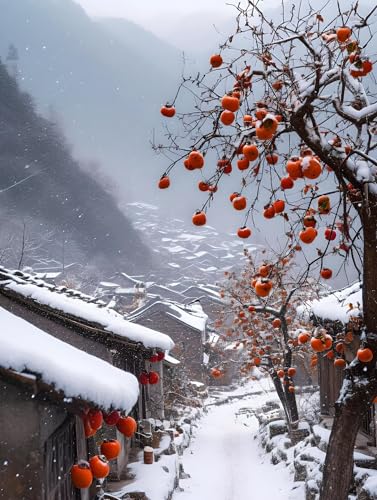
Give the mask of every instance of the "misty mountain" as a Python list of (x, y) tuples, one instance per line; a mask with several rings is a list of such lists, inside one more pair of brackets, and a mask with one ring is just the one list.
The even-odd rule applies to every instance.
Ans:
[[(153, 127), (161, 127), (159, 109), (162, 103), (174, 97), (177, 84), (180, 78), (182, 62), (181, 53), (150, 33), (130, 22), (113, 20), (99, 21), (89, 18), (81, 7), (70, 0), (0, 0), (0, 54), (6, 59), (9, 44), (13, 43), (18, 51), (17, 71), (20, 87), (32, 94), (39, 111), (48, 116), (58, 117), (62, 127), (77, 156), (88, 161), (96, 160), (100, 165), (103, 171), (115, 181), (119, 196), (140, 198), (153, 192), (158, 173), (163, 163), (155, 158), (150, 143)], [(151, 182), (144, 182), (147, 176), (151, 176)]]
[[(105, 271), (117, 269), (146, 269), (151, 263), (150, 254), (131, 224), (118, 207), (112, 196), (104, 190), (103, 186), (80, 168), (79, 163), (73, 159), (57, 125), (36, 114), (30, 96), (20, 92), (14, 79), (9, 76), (4, 65), (0, 63), (0, 202), (2, 222), (1, 247), (3, 265), (17, 265), (20, 248), (20, 220), (25, 223), (26, 231), (25, 237), (33, 239), (33, 259), (38, 246), (40, 261), (43, 257), (61, 259), (61, 252), (57, 249), (64, 240), (67, 262), (77, 259), (82, 266), (88, 266)], [(26, 255), (22, 263), (30, 265), (30, 255)], [(4, 263), (4, 252), (8, 245), (10, 249)]]

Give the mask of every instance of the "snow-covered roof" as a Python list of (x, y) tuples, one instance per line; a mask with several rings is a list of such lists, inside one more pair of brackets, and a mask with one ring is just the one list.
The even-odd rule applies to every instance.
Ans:
[(43, 272), (45, 273), (39, 272), (35, 272), (34, 275), (37, 279), (50, 279), (52, 280), (57, 278), (63, 273), (59, 271), (60, 272)]
[(304, 316), (314, 315), (321, 319), (346, 323), (350, 320), (350, 316), (356, 316), (361, 312), (358, 308), (358, 303), (362, 308), (362, 286), (359, 282), (340, 290), (335, 291), (317, 300), (309, 302), (298, 307), (298, 313)]
[(0, 336), (0, 364), (2, 368), (39, 375), (45, 383), (53, 386), (56, 391), (63, 391), (66, 398), (79, 398), (106, 409), (114, 408), (129, 412), (137, 401), (139, 392), (139, 385), (135, 376), (117, 368), (106, 362), (74, 347), (48, 334), (21, 318), (0, 307), (0, 320), (3, 332)]
[(37, 281), (30, 277), (26, 280), (24, 275), (18, 277), (8, 271), (0, 270), (0, 288), (12, 291), (39, 304), (44, 305), (52, 309), (96, 325), (100, 325), (104, 330), (122, 338), (126, 338), (131, 341), (141, 343), (148, 348), (158, 348), (162, 350), (170, 350), (174, 347), (174, 343), (169, 336), (143, 326), (132, 323), (124, 319), (124, 317), (111, 308), (101, 307), (97, 301), (93, 298), (76, 291), (53, 286), (39, 280)]
[(202, 284), (193, 285), (184, 290), (181, 294), (187, 297), (192, 297), (199, 298), (204, 296), (218, 302), (223, 302), (223, 301), (219, 292)]
[(205, 330), (208, 317), (203, 311), (199, 303), (192, 304), (188, 307), (184, 308), (176, 304), (170, 303), (170, 309), (172, 313), (167, 312), (167, 314), (175, 317), (182, 322), (199, 331), (204, 332)]
[(180, 361), (174, 357), (169, 354), (170, 353), (165, 353), (165, 356), (164, 361), (168, 362), (167, 363), (175, 366), (180, 364)]
[(136, 321), (141, 317), (147, 316), (150, 313), (157, 309), (162, 309), (165, 313), (167, 315), (174, 318), (196, 330), (200, 330), (201, 334), (205, 332), (208, 316), (203, 311), (199, 303), (193, 303), (188, 306), (184, 306), (175, 302), (166, 300), (166, 301), (156, 300), (134, 311), (127, 317), (131, 321)]
[(119, 284), (111, 282), (101, 281), (100, 284), (101, 287), (112, 288), (118, 288), (119, 286)]

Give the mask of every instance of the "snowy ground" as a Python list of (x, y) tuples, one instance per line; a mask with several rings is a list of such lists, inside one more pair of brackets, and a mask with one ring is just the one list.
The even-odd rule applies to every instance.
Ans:
[(201, 419), (198, 429), (191, 445), (185, 452), (182, 460), (184, 469), (191, 477), (180, 481), (180, 486), (185, 491), (177, 491), (174, 495), (174, 500), (250, 500), (268, 500), (276, 498), (283, 500), (299, 500), (304, 498), (302, 490), (292, 493), (293, 478), (284, 464), (272, 465), (269, 457), (259, 446), (256, 437), (258, 423), (252, 411), (259, 408), (268, 400), (274, 399), (274, 392), (267, 392), (266, 381), (253, 382), (253, 386), (243, 387), (232, 393), (219, 394), (219, 400), (224, 401), (226, 395), (230, 396), (229, 400), (220, 405), (209, 405), (207, 414)]

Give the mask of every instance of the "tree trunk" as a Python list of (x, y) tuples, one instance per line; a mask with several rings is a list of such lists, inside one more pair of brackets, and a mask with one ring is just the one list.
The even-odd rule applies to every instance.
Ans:
[(359, 363), (346, 370), (346, 377), (343, 383), (340, 397), (336, 404), (336, 411), (325, 461), (320, 500), (346, 500), (353, 477), (353, 454), (356, 438), (363, 416), (367, 411), (377, 391), (376, 371), (377, 339), (377, 212), (376, 202), (372, 205), (364, 207), (361, 214), (364, 236), (363, 289), (363, 321), (365, 329), (367, 346), (373, 350), (374, 356), (372, 362), (366, 365)]
[(289, 412), (291, 425), (289, 426), (293, 429), (297, 429), (299, 421), (298, 409), (297, 407), (296, 394), (293, 392), (289, 392), (287, 384), (285, 387), (285, 394), (287, 402), (288, 410)]
[(281, 381), (277, 374), (277, 373), (271, 361), (269, 359), (269, 372), (277, 394), (280, 401), (283, 407), (284, 412), (286, 417), (288, 427), (290, 428), (290, 414), (288, 408), (287, 402), (284, 391), (282, 387)]
[[(321, 500), (347, 500), (349, 491), (353, 476), (353, 456), (355, 441), (362, 419), (363, 415), (362, 411), (367, 409), (368, 403), (363, 401), (363, 394), (352, 394), (354, 390), (350, 387), (348, 399), (342, 403), (336, 403), (336, 411), (325, 460), (322, 485), (320, 497)], [(344, 381), (343, 388), (345, 383), (350, 383), (349, 379)]]
[(289, 430), (297, 428), (299, 418), (298, 415), (296, 400), (295, 394), (283, 389), (282, 385), (281, 380), (278, 376), (275, 369), (273, 367), (270, 371), (270, 375), (276, 390), (276, 392), (281, 403), (286, 417), (287, 423)]

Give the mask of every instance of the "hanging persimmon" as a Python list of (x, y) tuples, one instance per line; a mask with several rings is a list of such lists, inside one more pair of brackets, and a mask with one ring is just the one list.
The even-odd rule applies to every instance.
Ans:
[(310, 334), (307, 332), (303, 332), (298, 335), (298, 340), (299, 344), (304, 344), (308, 342), (310, 338)]
[(221, 55), (219, 54), (215, 54), (210, 57), (210, 64), (213, 68), (217, 68), (221, 66), (223, 63), (223, 59)]
[(313, 228), (316, 226), (317, 222), (313, 215), (306, 215), (303, 220), (303, 224), (306, 228), (310, 227), (314, 227)]
[(110, 426), (115, 426), (118, 421), (120, 417), (119, 411), (115, 410), (109, 413), (103, 414), (103, 418), (105, 423)]
[(206, 214), (202, 211), (198, 211), (193, 215), (192, 220), (193, 224), (197, 226), (202, 226), (206, 224)]
[(256, 294), (260, 297), (266, 297), (270, 294), (272, 287), (273, 286), (271, 281), (267, 279), (260, 279), (262, 280), (257, 280), (255, 284), (255, 290)]
[(346, 365), (346, 361), (342, 358), (336, 358), (334, 361), (334, 365), (335, 367), (344, 368)]
[(308, 244), (312, 243), (317, 236), (318, 232), (317, 231), (314, 227), (307, 227), (307, 228), (301, 231), (300, 230), (299, 237), (300, 239), (303, 243)]
[(277, 91), (280, 91), (283, 87), (283, 81), (281, 80), (275, 80), (272, 84), (272, 88)]
[(200, 191), (205, 192), (209, 190), (209, 186), (208, 183), (204, 182), (205, 181), (201, 181), (198, 183), (198, 187)]
[(153, 371), (152, 370), (149, 374), (149, 383), (152, 385), (154, 385), (158, 383), (160, 379), (159, 374), (157, 372)]
[(284, 212), (285, 208), (285, 204), (284, 200), (276, 200), (272, 205), (276, 214), (278, 214)]
[(330, 229), (329, 227), (325, 229), (325, 231), (324, 235), (326, 240), (331, 241), (335, 240), (336, 238), (336, 231), (334, 231), (331, 227)]
[(189, 163), (192, 168), (197, 169), (202, 168), (204, 165), (204, 158), (202, 154), (198, 151), (195, 150), (191, 151), (188, 157), (188, 159)]
[(146, 372), (142, 372), (139, 376), (139, 381), (141, 385), (145, 385), (149, 384), (149, 380), (148, 373)]
[(345, 26), (338, 28), (336, 31), (336, 35), (339, 42), (343, 43), (347, 41), (350, 37), (352, 33), (352, 32), (351, 28)]
[(236, 197), (235, 197), (232, 202), (233, 206), (236, 210), (243, 210), (245, 209), (247, 205), (247, 201), (245, 197), (241, 195), (240, 195)]
[(240, 106), (240, 102), (238, 98), (231, 95), (232, 94), (227, 94), (222, 98), (221, 103), (222, 107), (226, 110), (230, 111), (234, 113), (238, 110)]
[(103, 415), (101, 410), (90, 409), (87, 415), (87, 417), (91, 427), (95, 430), (99, 430), (102, 426), (103, 422)]
[(168, 176), (167, 175), (163, 175), (160, 179), (158, 185), (159, 188), (161, 189), (165, 189), (169, 187), (170, 185), (170, 180)]
[(89, 463), (81, 459), (78, 464), (74, 464), (71, 468), (70, 472), (72, 484), (73, 484), (75, 488), (81, 489), (85, 489), (90, 487), (93, 481), (93, 475)]
[(266, 108), (262, 107), (257, 109), (255, 115), (257, 120), (262, 121), (266, 116), (268, 112)]
[(252, 126), (254, 121), (252, 116), (247, 114), (245, 116), (244, 114), (243, 120), (244, 126)]
[(249, 168), (250, 162), (246, 157), (241, 157), (243, 158), (238, 159), (237, 164), (238, 169), (242, 171), (243, 170), (245, 170)]
[(136, 431), (137, 427), (137, 424), (134, 418), (128, 416), (126, 417), (121, 417), (118, 422), (116, 426), (120, 433), (129, 438), (133, 436)]
[(330, 335), (326, 334), (325, 335), (321, 335), (317, 337), (312, 337), (311, 341), (310, 341), (312, 349), (317, 352), (322, 352), (331, 348), (332, 344), (332, 338)]
[(212, 368), (211, 371), (211, 376), (216, 379), (221, 378), (223, 374), (222, 371), (217, 368)]
[(277, 164), (279, 158), (277, 154), (275, 153), (270, 153), (272, 154), (267, 154), (265, 157), (267, 162), (269, 165), (273, 165)]
[(96, 455), (92, 457), (91, 457), (89, 461), (91, 472), (92, 470), (93, 477), (100, 479), (106, 478), (109, 475), (110, 471), (110, 467), (106, 458), (104, 455)]
[(371, 349), (369, 348), (359, 348), (357, 352), (357, 358), (360, 362), (365, 363), (372, 361), (373, 357), (373, 353)]
[(288, 161), (286, 165), (286, 170), (290, 178), (294, 180), (296, 180), (303, 177), (302, 166), (302, 160), (297, 157), (293, 157), (288, 160)]
[(100, 448), (101, 454), (105, 456), (108, 460), (112, 460), (116, 459), (119, 455), (121, 450), (121, 445), (119, 441), (115, 439), (106, 439), (101, 443)]
[(318, 212), (323, 215), (327, 214), (330, 212), (331, 208), (330, 199), (328, 196), (324, 195), (323, 195), (318, 198)]
[(271, 205), (264, 210), (263, 215), (265, 218), (270, 219), (274, 218), (275, 214), (275, 210), (273, 205)]
[(243, 227), (238, 229), (237, 233), (238, 237), (243, 238), (241, 239), (246, 239), (250, 237), (251, 235), (251, 229), (245, 226)]
[(175, 116), (176, 111), (174, 106), (169, 104), (165, 104), (165, 105), (161, 107), (160, 111), (163, 116), (170, 118)]
[(223, 124), (227, 126), (231, 125), (234, 121), (235, 119), (235, 115), (232, 111), (226, 110), (225, 110), (221, 113), (220, 118), (220, 120)]
[(243, 146), (243, 150), (242, 151), (245, 158), (250, 161), (255, 161), (259, 156), (259, 151), (256, 145), (251, 143), (248, 143)]
[(271, 266), (267, 265), (263, 265), (259, 267), (258, 272), (259, 275), (264, 278), (268, 276), (271, 270)]
[(331, 279), (333, 273), (331, 269), (327, 268), (322, 268), (320, 272), (321, 277), (324, 279)]
[(282, 178), (280, 183), (281, 187), (282, 190), (291, 189), (294, 187), (294, 180), (289, 176)]
[(302, 173), (304, 177), (308, 178), (313, 180), (318, 178), (322, 172), (322, 168), (320, 163), (315, 157), (311, 156), (307, 156), (303, 158), (302, 163)]

